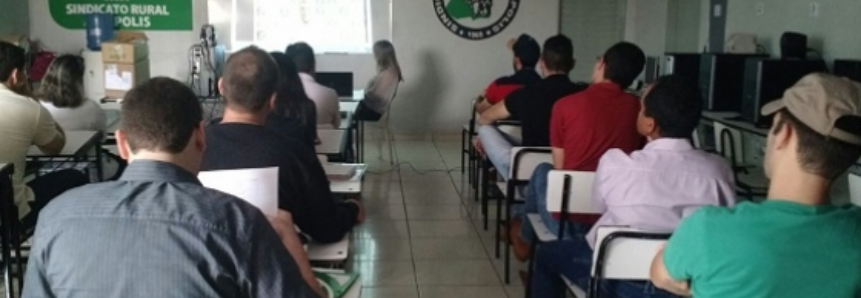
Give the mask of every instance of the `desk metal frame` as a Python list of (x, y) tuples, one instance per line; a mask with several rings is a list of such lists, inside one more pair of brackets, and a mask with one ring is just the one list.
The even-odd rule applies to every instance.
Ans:
[[(0, 207), (0, 213), (2, 224), (2, 256), (4, 268), (4, 282), (6, 286), (5, 297), (9, 298), (16, 297), (15, 292), (14, 277), (12, 273), (14, 269), (13, 264), (12, 250), (15, 249), (16, 255), (20, 257), (20, 247), (18, 243), (14, 227), (18, 224), (17, 219), (17, 208), (14, 201), (14, 194), (12, 182), (12, 176), (14, 172), (14, 168), (13, 164), (4, 164), (0, 166)], [(14, 258), (19, 275), (24, 272), (19, 257)], [(18, 285), (19, 289), (23, 286), (23, 276), (19, 276), (19, 281)]]

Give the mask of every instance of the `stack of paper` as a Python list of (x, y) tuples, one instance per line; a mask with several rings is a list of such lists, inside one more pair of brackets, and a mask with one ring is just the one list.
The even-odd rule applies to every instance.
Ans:
[(230, 194), (244, 200), (260, 209), (265, 215), (273, 217), (277, 215), (278, 207), (278, 167), (272, 167), (270, 168), (244, 169), (232, 170), (207, 171), (199, 173), (198, 178), (204, 186)]

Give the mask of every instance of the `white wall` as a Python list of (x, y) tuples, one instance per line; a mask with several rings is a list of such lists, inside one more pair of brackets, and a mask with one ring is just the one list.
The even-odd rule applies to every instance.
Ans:
[(625, 40), (637, 44), (644, 51), (647, 56), (659, 56), (664, 54), (666, 45), (667, 26), (668, 16), (668, 0), (629, 0), (628, 3), (626, 21)]
[[(861, 10), (861, 1), (855, 0), (765, 0), (754, 1), (744, 0), (730, 0), (727, 9), (727, 35), (737, 32), (746, 32), (756, 34), (760, 43), (764, 45), (772, 56), (780, 56), (779, 40), (782, 33), (786, 31), (794, 31), (807, 34), (809, 38), (809, 46), (821, 51), (829, 61), (835, 58), (861, 58), (861, 40), (858, 36), (857, 30), (861, 27), (861, 19), (858, 14)], [(810, 17), (810, 2), (820, 2), (820, 12), (818, 17)], [(760, 16), (756, 15), (755, 8), (756, 3), (764, 3), (766, 12)]]
[[(376, 74), (375, 60), (371, 54), (317, 54), (317, 71), (321, 72), (330, 71), (348, 71), (354, 73), (354, 86), (358, 89), (364, 88), (367, 84)], [(235, 50), (231, 42), (232, 0), (208, 0), (209, 20), (216, 28), (219, 33), (219, 38), (230, 50)], [(371, 35), (373, 40), (391, 39), (391, 0), (372, 0), (371, 7), (372, 30)], [(276, 49), (267, 49), (273, 51), (283, 51), (287, 45), (285, 41), (284, 48)]]
[(28, 8), (28, 4), (26, 1), (16, 0), (0, 0), (0, 36), (12, 34), (29, 34), (29, 19), (27, 16)]
[(588, 0), (566, 0), (561, 3), (561, 33), (571, 38), (574, 47), (575, 67), (570, 76), (573, 80), (587, 82), (591, 80), (595, 58), (601, 55), (612, 45), (624, 39), (625, 29), (625, 12), (627, 8), (627, 0), (604, 0), (600, 1)]
[[(523, 33), (529, 33), (541, 43), (547, 38), (558, 33), (559, 19), (559, 0), (537, 0), (523, 1), (516, 17), (507, 29), (495, 37), (480, 41), (465, 40), (451, 33), (438, 21), (431, 0), (403, 0), (393, 2), (393, 41), (397, 49), (406, 82), (401, 85), (397, 98), (392, 107), (391, 123), (393, 130), (403, 132), (458, 131), (470, 116), (470, 103), (488, 83), (498, 77), (512, 72), (512, 53), (506, 48), (507, 40)], [(495, 5), (500, 5), (506, 1), (496, 1)]]
[[(195, 43), (199, 42), (199, 28), (207, 22), (207, 0), (193, 0), (193, 31), (145, 31), (149, 38), (151, 72), (152, 76), (168, 76), (184, 81), (188, 73), (188, 49)], [(53, 20), (49, 13), (47, 0), (29, 0), (30, 32), (31, 38), (39, 40), (48, 50), (65, 53), (77, 53), (86, 48), (85, 30), (72, 30), (61, 27)]]
[[(449, 32), (437, 19), (430, 0), (406, 0), (393, 3), (389, 0), (373, 0), (372, 13), (374, 28), (373, 39), (391, 39), (396, 47), (406, 81), (399, 89), (398, 97), (392, 107), (391, 125), (394, 131), (408, 133), (456, 132), (470, 116), (470, 103), (490, 81), (512, 72), (511, 64), (512, 54), (506, 47), (507, 40), (523, 33), (529, 33), (541, 42), (559, 31), (559, 0), (537, 0), (523, 1), (516, 17), (507, 29), (495, 37), (481, 41), (465, 40)], [(223, 28), (227, 14), (221, 0), (194, 0), (194, 30), (185, 32), (149, 31), (152, 69), (153, 75), (165, 75), (184, 80), (187, 73), (187, 49), (198, 40), (198, 28), (210, 20), (219, 27), (219, 34), (224, 41), (229, 28)], [(84, 30), (68, 30), (60, 27), (50, 18), (46, 0), (30, 0), (31, 36), (40, 39), (50, 50), (62, 52), (77, 52), (85, 47)], [(354, 71), (356, 87), (362, 88), (375, 74), (375, 64), (372, 55), (319, 55), (318, 60), (318, 71)]]

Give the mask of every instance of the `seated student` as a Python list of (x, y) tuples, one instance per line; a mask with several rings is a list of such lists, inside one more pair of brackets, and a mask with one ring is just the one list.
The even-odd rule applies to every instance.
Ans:
[[(667, 76), (658, 79), (643, 97), (641, 110), (637, 119), (637, 130), (650, 141), (643, 150), (627, 154), (618, 149), (611, 149), (604, 154), (599, 163), (592, 198), (595, 205), (604, 213), (585, 238), (581, 237), (542, 244), (536, 253), (534, 277), (531, 289), (533, 297), (553, 297), (563, 290), (560, 273), (583, 289), (588, 289), (598, 226), (625, 226), (659, 232), (673, 231), (681, 220), (702, 206), (713, 205), (730, 206), (735, 203), (735, 190), (732, 171), (728, 163), (719, 156), (695, 149), (688, 139), (698, 124), (701, 117), (702, 105), (701, 93), (696, 84), (678, 76)], [(600, 297), (642, 297), (667, 296), (667, 293), (649, 293), (647, 282), (616, 282), (603, 285)]]
[(784, 93), (783, 98), (768, 104), (762, 110), (763, 115), (774, 115), (773, 125), (767, 139), (764, 162), (765, 173), (770, 179), (768, 199), (762, 203), (744, 202), (732, 208), (705, 207), (683, 220), (663, 250), (657, 254), (652, 264), (651, 279), (659, 287), (681, 295), (706, 298), (759, 297), (861, 297), (861, 207), (849, 204), (841, 206), (832, 205), (829, 194), (832, 185), (861, 155), (861, 84), (826, 74), (812, 74), (805, 77)]
[(508, 46), (514, 53), (513, 64), (515, 73), (510, 76), (502, 77), (490, 83), (485, 90), (483, 95), (478, 98), (475, 104), (476, 113), (481, 113), (502, 100), (511, 92), (524, 86), (539, 82), (541, 78), (536, 71), (535, 67), (540, 57), (540, 47), (536, 40), (527, 34), (522, 34), (515, 40), (510, 40)]
[(359, 106), (356, 114), (357, 120), (370, 121), (378, 121), (386, 111), (390, 102), (395, 96), (400, 82), (403, 82), (402, 72), (398, 62), (393, 44), (387, 40), (380, 40), (375, 43), (373, 49), (377, 67), (378, 74), (368, 85), (365, 91), (365, 99), (359, 102)]
[[(126, 95), (122, 107), (123, 124), (116, 137), (120, 154), (131, 162), (120, 180), (85, 186), (64, 193), (43, 210), (35, 233), (22, 297), (315, 297), (299, 268), (272, 226), (257, 208), (236, 197), (203, 187), (196, 177), (205, 145), (202, 124), (202, 108), (192, 90), (180, 82), (165, 78), (154, 78), (133, 89)], [(289, 214), (281, 213), (274, 222), (290, 222)], [(304, 272), (313, 275), (306, 261)]]
[(50, 113), (34, 99), (30, 98), (24, 69), (26, 62), (24, 50), (10, 43), (0, 42), (0, 163), (14, 163), (14, 171), (12, 178), (14, 201), (17, 207), (18, 219), (22, 221), (26, 230), (31, 230), (35, 225), (39, 210), (52, 199), (67, 190), (88, 183), (88, 178), (81, 172), (73, 169), (61, 170), (37, 177), (28, 183), (25, 183), (25, 163), (30, 146), (36, 145), (43, 153), (54, 154), (61, 152), (65, 145), (65, 134), (62, 128), (56, 124)]
[[(549, 136), (550, 119), (553, 106), (558, 100), (568, 95), (582, 91), (586, 86), (575, 84), (568, 77), (569, 72), (574, 68), (573, 47), (570, 39), (563, 35), (556, 35), (545, 42), (539, 64), (544, 80), (512, 92), (501, 102), (494, 105), (480, 115), (479, 122), (482, 126), (478, 131), (478, 147), (486, 154), (497, 170), (505, 175), (509, 172), (510, 154), (511, 148), (518, 145), (534, 147), (545, 147), (550, 145)], [(513, 117), (520, 119), (522, 131), (522, 143), (515, 142), (490, 123)]]
[(558, 224), (546, 212), (546, 195), (547, 175), (550, 170), (557, 169), (580, 171), (596, 171), (599, 160), (607, 150), (616, 148), (627, 154), (642, 147), (644, 140), (637, 130), (637, 116), (640, 111), (640, 102), (636, 97), (623, 91), (637, 78), (644, 68), (645, 56), (641, 49), (632, 43), (621, 42), (611, 46), (596, 63), (593, 70), (592, 83), (586, 90), (566, 97), (556, 102), (552, 111), (550, 133), (553, 163), (539, 165), (534, 172), (526, 191), (526, 201), (521, 214), (516, 213), (509, 230), (510, 240), (518, 259), (525, 260), (530, 256), (528, 241), (532, 239), (533, 228), (525, 221), (527, 213), (541, 213), (549, 229), (555, 233), (558, 229)]
[(279, 167), (279, 208), (291, 212), (298, 227), (315, 241), (321, 243), (339, 242), (353, 227), (364, 219), (364, 210), (359, 202), (354, 200), (336, 201), (329, 187), (329, 181), (313, 149), (295, 140), (278, 135), (263, 126), (276, 98), (276, 90), (279, 79), (277, 65), (270, 55), (254, 46), (232, 54), (226, 63), (219, 87), (227, 102), (222, 123), (212, 124), (206, 128), (207, 147), (204, 155), (202, 167), (203, 171), (274, 167)]
[(338, 95), (335, 90), (317, 83), (314, 77), (316, 69), (316, 58), (312, 47), (306, 43), (302, 42), (298, 42), (288, 46), (285, 51), (286, 55), (293, 59), (298, 71), (305, 91), (308, 97), (316, 104), (317, 118), (317, 124), (323, 126), (330, 127), (336, 129), (340, 127), (341, 116), (340, 115), (340, 103)]
[(41, 101), (43, 106), (50, 112), (57, 123), (66, 130), (78, 130), (105, 131), (107, 124), (106, 114), (95, 101), (85, 98), (83, 91), (83, 82), (85, 71), (84, 61), (81, 57), (70, 55), (60, 55), (50, 64), (37, 92), (36, 97)]
[(294, 62), (286, 54), (275, 52), (271, 53), (280, 70), (280, 82), (278, 86), (277, 95), (273, 112), (267, 119), (266, 127), (284, 136), (296, 139), (313, 148), (317, 139), (316, 108), (314, 103), (306, 94)]

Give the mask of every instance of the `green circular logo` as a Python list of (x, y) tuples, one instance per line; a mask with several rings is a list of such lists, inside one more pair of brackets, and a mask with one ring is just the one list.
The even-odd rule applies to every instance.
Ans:
[(506, 0), (506, 5), (493, 5), (501, 1), (488, 0), (433, 0), (435, 12), (440, 22), (451, 32), (463, 38), (471, 40), (481, 40), (497, 35), (510, 25), (517, 13), (520, 0)]

